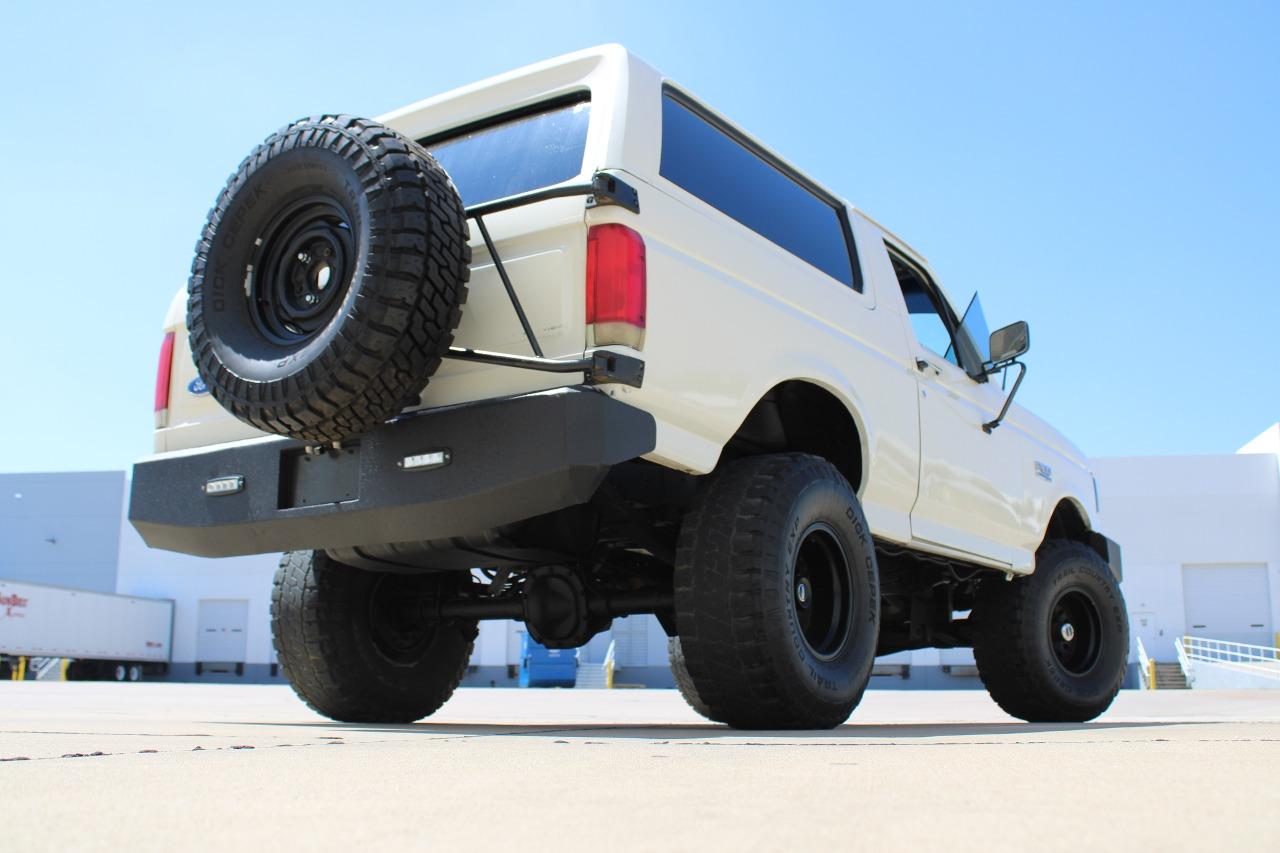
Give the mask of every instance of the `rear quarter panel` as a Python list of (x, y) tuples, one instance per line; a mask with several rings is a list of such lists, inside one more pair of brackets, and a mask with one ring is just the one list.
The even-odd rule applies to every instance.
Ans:
[[(650, 459), (699, 474), (714, 469), (722, 448), (761, 397), (780, 382), (799, 378), (822, 386), (844, 402), (858, 426), (865, 461), (861, 497), (875, 531), (900, 540), (910, 535), (906, 515), (915, 496), (918, 438), (915, 389), (900, 328), (878, 316), (875, 296), (886, 270), (862, 265), (863, 292), (853, 290), (735, 221), (660, 175), (662, 77), (644, 66), (631, 72), (625, 160), (609, 165), (629, 173), (640, 191), (641, 215), (605, 206), (588, 212), (587, 223), (620, 222), (640, 231), (645, 240), (648, 260), (648, 318), (644, 350), (646, 376), (643, 388), (610, 387), (607, 392), (653, 413), (658, 422), (658, 446)], [(872, 232), (861, 217), (849, 210), (855, 241), (869, 239)]]

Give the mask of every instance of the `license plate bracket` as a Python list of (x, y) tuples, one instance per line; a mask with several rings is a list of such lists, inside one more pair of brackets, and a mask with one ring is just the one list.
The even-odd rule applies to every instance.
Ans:
[(303, 448), (282, 451), (280, 463), (279, 509), (289, 509), (354, 501), (359, 499), (360, 452), (358, 444), (337, 449), (327, 449), (322, 453), (308, 452)]

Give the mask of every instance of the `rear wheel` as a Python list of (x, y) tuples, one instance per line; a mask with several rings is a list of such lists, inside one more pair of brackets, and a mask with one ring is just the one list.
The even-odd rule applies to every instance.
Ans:
[(972, 617), (974, 628), (974, 654), (980, 676), (994, 700), (1010, 715), (1032, 722), (1082, 722), (1095, 718), (1109, 707), (1121, 687), (1127, 664), (1129, 638), (1126, 610), (1119, 584), (1104, 561), (1083, 543), (1052, 539), (1038, 550), (1035, 571), (1029, 576), (1006, 581), (1003, 576), (984, 579), (978, 586)]
[(680, 535), (675, 567), (675, 605), (679, 644), (673, 659), (677, 681), (691, 706), (709, 718), (740, 728), (802, 729), (835, 727), (845, 721), (859, 701), (869, 680), (878, 638), (879, 594), (873, 543), (856, 494), (838, 470), (821, 458), (800, 454), (778, 454), (731, 461), (712, 477), (686, 517)]
[(272, 599), (272, 632), (280, 666), (295, 692), (318, 713), (343, 722), (408, 723), (433, 713), (450, 697), (465, 672), (477, 631), (475, 621), (431, 621), (415, 603), (433, 592), (439, 579), (429, 575), (407, 575), (372, 572), (340, 564), (321, 552), (286, 552), (276, 574)]

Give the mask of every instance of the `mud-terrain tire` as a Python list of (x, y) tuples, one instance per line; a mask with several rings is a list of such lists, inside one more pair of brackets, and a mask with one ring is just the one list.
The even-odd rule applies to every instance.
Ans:
[(975, 659), (982, 681), (997, 704), (1009, 714), (1030, 722), (1083, 722), (1095, 718), (1109, 707), (1121, 687), (1127, 667), (1129, 635), (1125, 604), (1117, 580), (1101, 557), (1086, 545), (1075, 541), (1049, 540), (1038, 550), (1033, 574), (1009, 581), (994, 575), (979, 582), (972, 614)]
[(790, 453), (747, 458), (727, 463), (709, 479), (686, 516), (679, 536), (674, 577), (676, 620), (681, 656), (700, 713), (738, 729), (829, 729), (844, 722), (861, 699), (870, 677), (879, 633), (879, 587), (872, 537), (855, 492), (834, 465), (816, 456)]
[(668, 657), (675, 684), (682, 697), (693, 710), (702, 716), (710, 718), (712, 712), (697, 694), (697, 690), (689, 674), (682, 650), (679, 637), (669, 637), (668, 642)]
[(283, 673), (299, 697), (318, 713), (342, 722), (379, 723), (409, 723), (433, 713), (451, 696), (465, 673), (477, 632), (475, 621), (429, 622), (397, 607), (440, 581), (432, 576), (379, 573), (346, 566), (319, 552), (299, 551), (284, 554), (274, 580), (271, 609), (271, 625), (274, 644)]
[(459, 195), (442, 167), (416, 143), (379, 124), (359, 118), (327, 115), (297, 120), (266, 139), (239, 165), (211, 210), (196, 249), (188, 291), (187, 319), (191, 351), (201, 379), (224, 408), (256, 429), (312, 442), (339, 442), (367, 432), (415, 401), (453, 340), (469, 278), (468, 228)]

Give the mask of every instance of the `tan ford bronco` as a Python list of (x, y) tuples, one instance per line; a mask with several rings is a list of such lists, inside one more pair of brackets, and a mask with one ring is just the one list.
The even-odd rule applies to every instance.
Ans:
[(620, 615), (653, 613), (668, 631), (675, 679), (692, 707), (737, 728), (816, 728), (840, 725), (860, 701), (877, 655), (923, 647), (972, 647), (982, 679), (1002, 708), (1027, 720), (1089, 720), (1109, 706), (1125, 675), (1128, 641), (1118, 547), (1100, 531), (1096, 485), (1081, 452), (1014, 401), (1030, 340), (1025, 322), (988, 332), (979, 301), (952, 302), (921, 254), (676, 84), (617, 46), (563, 56), (408, 106), (374, 121), (331, 114), (298, 120), (270, 136), (243, 161), (217, 199), (198, 241), (190, 281), (169, 309), (156, 392), (156, 453), (135, 466), (129, 518), (151, 546), (210, 557), (286, 551), (275, 584), (272, 625), (280, 662), (297, 693), (316, 710), (339, 720), (404, 723), (434, 712), (460, 683), (480, 619), (518, 619), (548, 648), (578, 647)]

